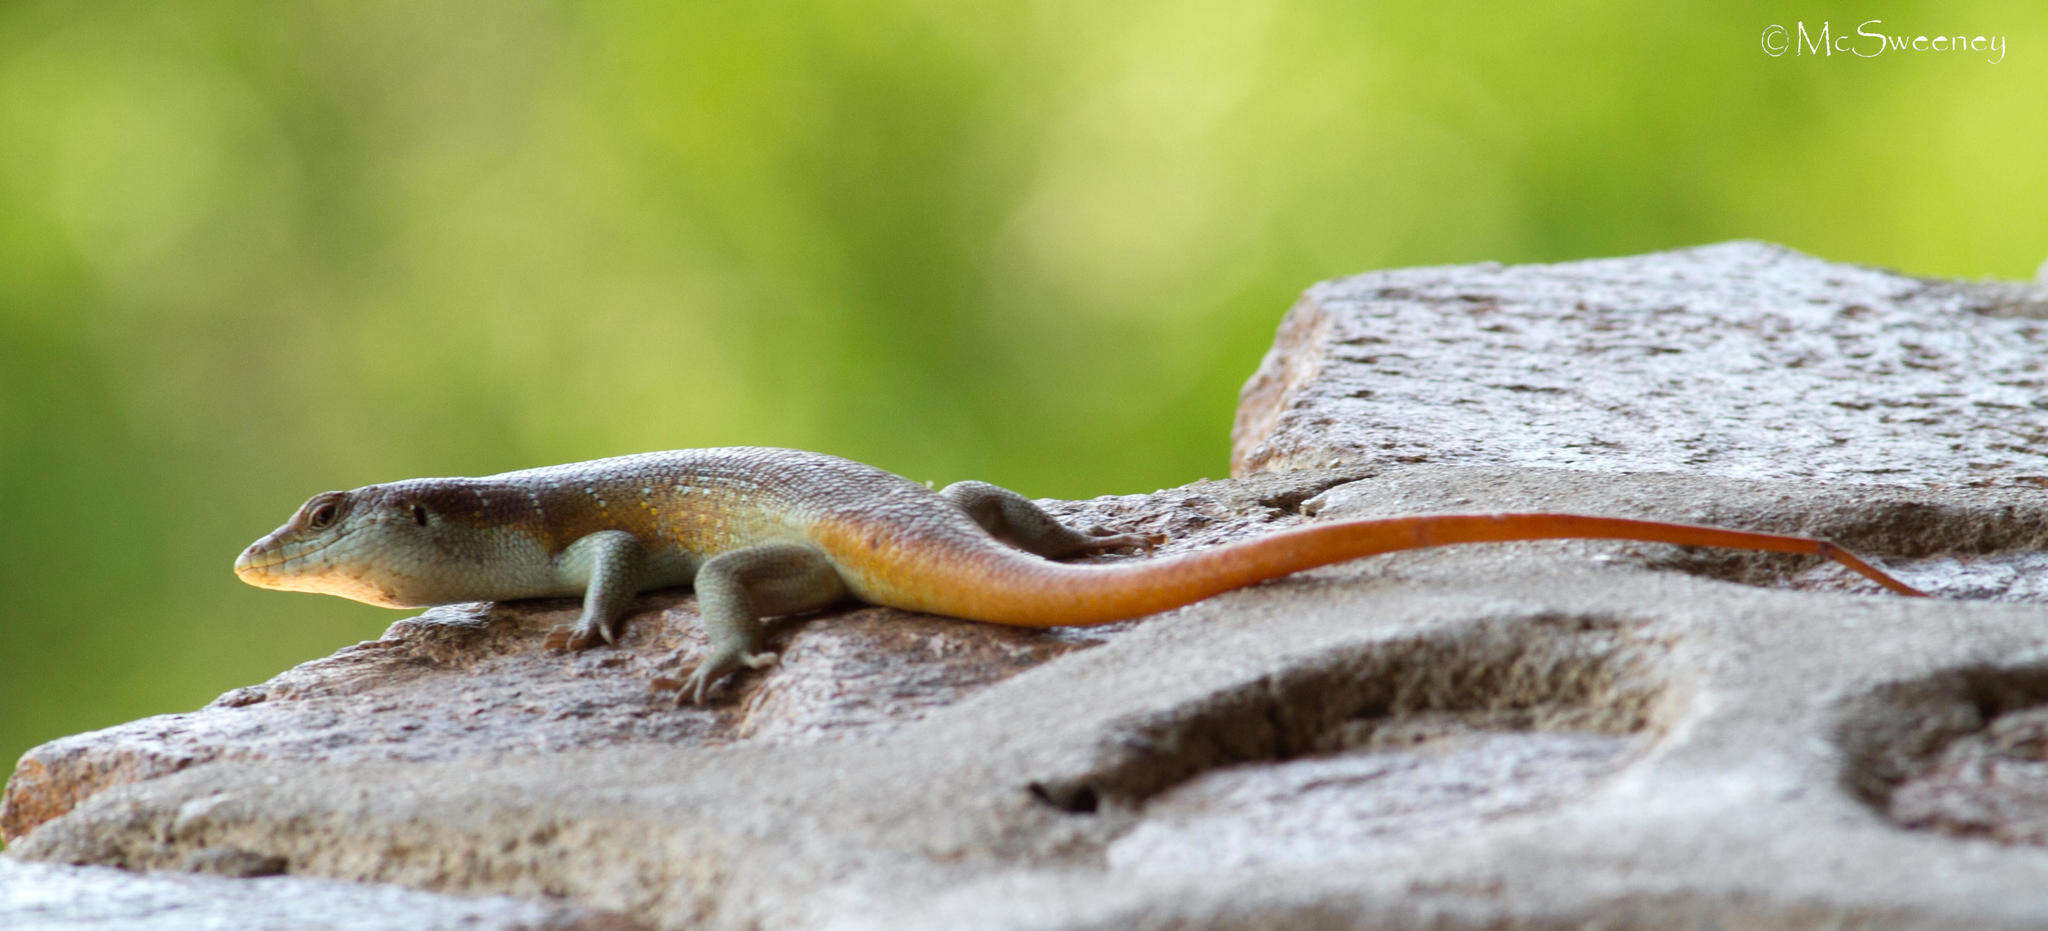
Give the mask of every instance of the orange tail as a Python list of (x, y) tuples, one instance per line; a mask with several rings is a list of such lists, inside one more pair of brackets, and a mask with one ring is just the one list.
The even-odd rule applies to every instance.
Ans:
[(1212, 550), (1163, 559), (1107, 565), (1068, 565), (1022, 557), (974, 567), (952, 585), (937, 584), (902, 606), (981, 621), (1026, 627), (1083, 626), (1132, 618), (1184, 605), (1219, 593), (1310, 568), (1386, 552), (1455, 544), (1569, 538), (1627, 540), (1825, 556), (1901, 595), (1926, 596), (1831, 543), (1820, 539), (1642, 520), (1549, 513), (1413, 516), (1307, 526)]

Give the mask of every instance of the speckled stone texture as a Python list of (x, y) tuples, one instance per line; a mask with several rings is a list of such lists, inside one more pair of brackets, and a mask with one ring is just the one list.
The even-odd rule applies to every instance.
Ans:
[(646, 682), (703, 651), (692, 598), (675, 591), (640, 598), (620, 647), (565, 657), (542, 650), (544, 632), (575, 614), (568, 601), (440, 609), (197, 710), (54, 741), (23, 759), (0, 814), (12, 858), (178, 872), (140, 875), (0, 861), (0, 927), (46, 921), (193, 883), (266, 916), (311, 877), (365, 881), (355, 927), (417, 927), (370, 900), (409, 894), (475, 928), (638, 922), (657, 927), (1046, 928), (1446, 926), (2039, 927), (2048, 922), (2048, 528), (2042, 372), (2028, 357), (2043, 305), (2034, 285), (1932, 283), (1813, 259), (1772, 245), (1739, 244), (1556, 266), (1400, 270), (1317, 286), (1289, 316), (1240, 413), (1237, 460), (1243, 475), (1145, 495), (1049, 504), (1071, 522), (1167, 536), (1171, 553), (1310, 521), (1460, 510), (1568, 510), (1832, 537), (1939, 596), (1905, 600), (1817, 560), (1622, 543), (1548, 542), (1402, 553), (1311, 571), (1139, 621), (1083, 631), (1015, 631), (870, 607), (829, 611), (773, 625), (781, 666), (741, 678), (716, 708), (676, 708)]
[(15, 931), (85, 931), (91, 929), (147, 929), (162, 931), (210, 929), (333, 929), (373, 927), (436, 929), (516, 928), (537, 931), (627, 931), (648, 927), (623, 916), (563, 904), (525, 901), (503, 896), (472, 898), (415, 891), (392, 885), (375, 885), (281, 876), (231, 879), (188, 873), (158, 873), (145, 876), (106, 867), (42, 864), (0, 859), (0, 926)]
[(1767, 243), (1734, 242), (1667, 253), (1547, 265), (1475, 265), (1379, 271), (1316, 285), (1285, 317), (1276, 344), (1244, 391), (1233, 438), (1233, 474), (1358, 464), (1456, 463), (1669, 472), (1754, 479), (1911, 484), (1919, 487), (2048, 486), (2048, 367), (2048, 288), (2006, 284), (1958, 284), (1827, 262)]

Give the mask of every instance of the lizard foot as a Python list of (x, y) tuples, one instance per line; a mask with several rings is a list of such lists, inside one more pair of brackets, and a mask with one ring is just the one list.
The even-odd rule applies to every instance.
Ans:
[(558, 652), (577, 652), (603, 644), (611, 644), (615, 642), (613, 633), (602, 625), (580, 623), (573, 625), (561, 625), (550, 631), (543, 642), (543, 649)]
[(1120, 549), (1134, 549), (1148, 554), (1165, 541), (1165, 536), (1159, 535), (1136, 533), (1109, 533), (1100, 525), (1090, 528), (1089, 550), (1096, 552)]
[(702, 705), (705, 701), (706, 693), (715, 682), (740, 666), (757, 669), (778, 663), (779, 655), (771, 652), (753, 653), (737, 651), (731, 654), (707, 658), (684, 681), (666, 677), (658, 677), (651, 682), (651, 689), (658, 691), (677, 691), (675, 705), (693, 704)]

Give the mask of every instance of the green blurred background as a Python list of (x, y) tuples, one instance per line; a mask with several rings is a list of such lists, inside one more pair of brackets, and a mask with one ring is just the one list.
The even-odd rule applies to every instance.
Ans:
[[(1315, 280), (1402, 264), (1575, 259), (1750, 237), (1925, 275), (2030, 277), (2048, 249), (2048, 3), (1919, 3), (1868, 14), (1846, 4), (1428, 4), (1402, 11), (1360, 2), (906, 3), (9, 3), (0, 6), (0, 759), (62, 734), (180, 709), (379, 632), (401, 614), (342, 601), (245, 589), (228, 571), (234, 554), (316, 491), (420, 475), (470, 474), (681, 445), (778, 444), (835, 452), (936, 482), (982, 477), (1040, 496), (1086, 497), (1222, 476), (1235, 396), (1296, 293)], [(1761, 31), (1795, 17), (1841, 30), (1880, 17), (1888, 30), (2006, 35), (2008, 53), (1768, 58)]]

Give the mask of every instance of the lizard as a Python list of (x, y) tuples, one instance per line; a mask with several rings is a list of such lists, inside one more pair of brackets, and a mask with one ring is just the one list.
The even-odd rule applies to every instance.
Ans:
[(234, 563), (239, 578), (260, 588), (325, 593), (389, 608), (571, 596), (583, 598), (579, 619), (548, 634), (546, 648), (575, 651), (617, 641), (628, 601), (641, 591), (692, 584), (710, 647), (686, 681), (658, 680), (696, 704), (728, 673), (776, 661), (763, 647), (762, 619), (811, 612), (850, 599), (908, 610), (1021, 627), (1087, 626), (1140, 617), (1310, 568), (1391, 551), (1467, 543), (1569, 538), (1629, 540), (1823, 556), (1905, 596), (1923, 594), (1826, 540), (1658, 521), (1561, 513), (1444, 514), (1322, 522), (1177, 556), (1072, 565), (1057, 560), (1118, 549), (1151, 550), (1151, 536), (1069, 528), (1023, 495), (988, 483), (960, 481), (939, 491), (876, 467), (824, 454), (762, 446), (652, 452), (478, 477), (412, 479), (314, 495), (284, 525), (250, 545)]

